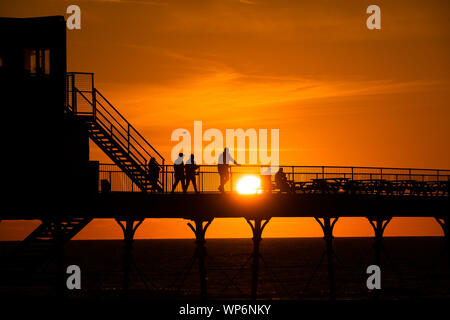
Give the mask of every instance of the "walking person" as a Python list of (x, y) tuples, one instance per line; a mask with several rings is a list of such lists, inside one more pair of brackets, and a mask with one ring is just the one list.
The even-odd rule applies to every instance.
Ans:
[(230, 155), (228, 147), (225, 147), (223, 153), (219, 156), (218, 165), (218, 170), (220, 177), (220, 186), (218, 187), (219, 191), (223, 193), (225, 185), (228, 181), (230, 179), (229, 168), (230, 167), (229, 163), (234, 163), (235, 165), (239, 165)]
[(186, 193), (185, 178), (185, 172), (183, 159), (184, 155), (183, 153), (179, 153), (178, 158), (175, 160), (174, 165), (174, 176), (175, 180), (172, 187), (172, 191), (170, 192), (174, 193), (175, 189), (177, 186), (179, 182), (181, 182), (183, 193)]
[(190, 159), (186, 162), (185, 168), (186, 182), (186, 191), (188, 188), (191, 181), (196, 193), (200, 193), (197, 189), (196, 180), (196, 175), (200, 174), (196, 171), (200, 168), (195, 162), (193, 153), (192, 155), (191, 153)]

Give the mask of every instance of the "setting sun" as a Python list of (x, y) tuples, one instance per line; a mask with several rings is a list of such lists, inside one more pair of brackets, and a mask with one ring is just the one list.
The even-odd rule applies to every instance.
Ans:
[(249, 175), (243, 177), (238, 181), (237, 186), (237, 192), (240, 194), (252, 194), (261, 193), (261, 182), (260, 178), (259, 178), (255, 176)]

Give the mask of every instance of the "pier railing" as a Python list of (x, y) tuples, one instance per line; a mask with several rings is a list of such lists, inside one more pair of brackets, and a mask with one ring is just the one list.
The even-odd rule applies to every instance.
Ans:
[[(303, 185), (306, 189), (310, 184), (322, 181), (334, 181), (332, 180), (361, 182), (372, 184), (382, 181), (389, 181), (394, 185), (398, 185), (406, 183), (430, 183), (435, 182), (440, 184), (449, 182), (450, 178), (450, 170), (432, 169), (365, 167), (323, 166), (280, 166), (286, 174), (287, 178), (299, 185)], [(107, 180), (111, 186), (111, 191), (118, 192), (137, 192), (141, 190), (114, 164), (100, 164), (100, 180)], [(197, 187), (200, 192), (218, 192), (218, 187), (220, 183), (220, 179), (216, 165), (201, 165), (196, 179)], [(252, 175), (259, 176), (264, 166), (250, 165), (244, 165), (240, 166), (230, 166), (230, 179), (225, 187), (225, 191), (234, 192), (239, 179), (246, 175)], [(160, 174), (160, 180), (165, 181), (164, 188), (164, 192), (170, 192), (174, 179), (174, 175), (173, 166), (166, 165), (164, 170)], [(175, 192), (182, 192), (181, 183), (176, 187)], [(192, 185), (189, 185), (188, 193), (193, 191)], [(270, 180), (274, 181), (274, 175), (272, 175)]]

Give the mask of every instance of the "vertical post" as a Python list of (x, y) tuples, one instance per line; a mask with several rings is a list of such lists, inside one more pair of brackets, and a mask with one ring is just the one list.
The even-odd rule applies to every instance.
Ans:
[(163, 185), (164, 193), (167, 192), (167, 169), (165, 165), (164, 164), (164, 159), (163, 161)]
[(320, 224), (324, 233), (324, 238), (326, 246), (327, 262), (328, 266), (329, 284), (329, 288), (330, 300), (335, 300), (336, 298), (335, 270), (334, 259), (334, 253), (332, 241), (333, 239), (333, 229), (335, 225), (339, 218), (340, 217), (335, 217), (333, 222), (330, 217), (322, 217), (323, 222), (317, 217), (315, 217), (316, 221)]
[(127, 127), (127, 151), (129, 154), (130, 140), (130, 125), (128, 122)]
[[(375, 241), (374, 245), (375, 253), (375, 265), (376, 265), (381, 268), (381, 255), (383, 248), (383, 236), (385, 229), (390, 221), (391, 221), (392, 217), (368, 217), (369, 222), (373, 228), (375, 237), (374, 236)], [(378, 297), (379, 290), (375, 290), (375, 299), (379, 298)]]
[[(206, 256), (207, 256), (205, 244), (206, 243), (205, 236), (207, 229), (211, 223), (213, 219), (208, 220), (197, 219), (193, 220), (195, 227), (189, 222), (188, 225), (194, 233), (196, 238), (195, 245), (196, 243), (196, 250), (195, 248), (194, 258), (198, 260), (198, 264), (200, 280), (201, 299), (204, 300), (207, 298), (207, 272), (205, 262)], [(204, 226), (203, 224), (206, 220), (206, 224)]]
[(95, 90), (94, 85), (94, 75), (95, 74), (91, 73), (91, 90), (94, 91)]
[(330, 286), (330, 299), (335, 301), (336, 297), (336, 293), (335, 274), (335, 270), (333, 252), (332, 238), (333, 240), (332, 230), (329, 217), (324, 220), (326, 230), (330, 231), (326, 232), (324, 238), (325, 238), (327, 255), (328, 270)]
[(351, 167), (351, 179), (354, 180), (354, 169), (355, 168)]
[(92, 92), (92, 96), (93, 102), (92, 100), (93, 108), (93, 117), (95, 121), (96, 117), (96, 91), (94, 88)]
[(165, 180), (166, 182), (165, 171), (165, 166), (164, 159), (162, 159), (162, 181), (163, 193), (165, 192), (167, 188), (166, 187)]
[(381, 252), (383, 248), (383, 237), (385, 229), (392, 218), (390, 217), (378, 217), (374, 218), (372, 217), (368, 217), (368, 219), (373, 228), (374, 232), (375, 246), (374, 244), (375, 250), (375, 264), (379, 266), (381, 266)]
[(230, 174), (230, 192), (233, 192), (233, 179), (232, 166), (229, 166)]
[(129, 286), (131, 266), (131, 262), (133, 245), (133, 235), (132, 231), (133, 225), (133, 221), (126, 221), (124, 233), (124, 241), (123, 264), (123, 296), (125, 299), (128, 298)]
[(324, 166), (322, 166), (322, 179), (324, 179)]
[[(134, 220), (132, 217), (124, 220), (115, 219), (123, 231), (124, 237), (123, 265), (123, 271), (122, 294), (122, 299), (128, 299), (129, 287), (131, 269), (132, 261), (132, 252), (135, 232), (145, 219), (138, 220)], [(138, 221), (136, 225), (134, 225), (135, 221)]]
[(72, 105), (73, 113), (76, 114), (77, 112), (76, 92), (75, 79), (75, 74), (73, 73), (71, 74), (72, 82), (71, 86), (72, 94)]
[(251, 299), (256, 300), (257, 296), (258, 283), (259, 273), (259, 261), (261, 257), (260, 250), (260, 244), (262, 240), (262, 233), (265, 227), (271, 219), (267, 219), (262, 223), (263, 218), (258, 218), (253, 220), (253, 225), (251, 222), (252, 220), (246, 218), (247, 223), (249, 224), (252, 230), (253, 238), (252, 266), (251, 294)]

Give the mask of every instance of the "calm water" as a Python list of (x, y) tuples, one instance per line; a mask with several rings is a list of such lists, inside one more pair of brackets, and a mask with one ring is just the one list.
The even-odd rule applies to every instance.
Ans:
[[(289, 239), (264, 239), (261, 244), (262, 259), (260, 265), (259, 287), (258, 294), (260, 298), (275, 299), (326, 299), (328, 292), (328, 277), (326, 256), (319, 267), (319, 263), (324, 250), (324, 240), (319, 238), (293, 238)], [(443, 238), (421, 238), (386, 238), (385, 243), (389, 256), (383, 255), (382, 274), (382, 294), (386, 299), (429, 298), (449, 298), (450, 276)], [(131, 278), (130, 295), (139, 297), (176, 298), (195, 298), (199, 296), (200, 290), (198, 268), (197, 262), (189, 269), (195, 249), (193, 240), (136, 240), (134, 246), (134, 257), (135, 267)], [(98, 241), (71, 241), (67, 246), (67, 263), (79, 265), (82, 271), (82, 290), (71, 294), (74, 298), (79, 297), (109, 298), (119, 295), (122, 282), (122, 242), (117, 240), (100, 240)], [(252, 248), (252, 239), (209, 239), (206, 244), (207, 248), (208, 295), (212, 298), (223, 299), (245, 299), (249, 297), (251, 278), (251, 263), (249, 259)], [(365, 284), (368, 276), (365, 272), (368, 265), (372, 264), (374, 256), (373, 239), (367, 238), (336, 238), (334, 242), (336, 258), (336, 282), (338, 299), (368, 299), (368, 291)], [(45, 295), (52, 290), (41, 284), (37, 287), (14, 289), (25, 291), (32, 295)], [(51, 262), (40, 271), (40, 278), (45, 279), (52, 274), (53, 267)], [(11, 246), (4, 242), (1, 247), (1, 253), (4, 257)]]

